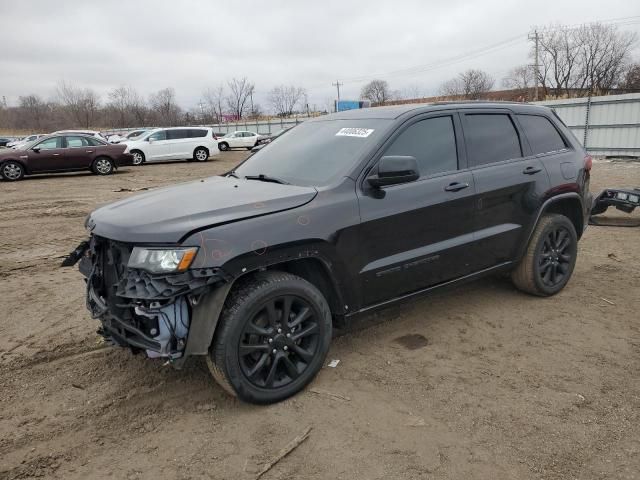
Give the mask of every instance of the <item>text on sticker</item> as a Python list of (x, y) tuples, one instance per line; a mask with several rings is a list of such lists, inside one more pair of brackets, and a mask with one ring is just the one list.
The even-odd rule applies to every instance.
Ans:
[(346, 127), (348, 128), (343, 128), (339, 130), (336, 134), (336, 136), (347, 136), (365, 138), (369, 136), (370, 134), (374, 132), (374, 129), (361, 128), (351, 127)]

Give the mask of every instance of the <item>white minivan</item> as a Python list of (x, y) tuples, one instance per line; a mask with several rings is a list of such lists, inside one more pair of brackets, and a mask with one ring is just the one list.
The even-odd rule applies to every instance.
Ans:
[(132, 153), (134, 166), (146, 162), (165, 160), (178, 160), (183, 159), (201, 161), (206, 161), (210, 156), (219, 154), (217, 141), (211, 128), (203, 127), (173, 127), (169, 128), (159, 128), (150, 130), (131, 140), (127, 140), (119, 143), (127, 145), (125, 153)]

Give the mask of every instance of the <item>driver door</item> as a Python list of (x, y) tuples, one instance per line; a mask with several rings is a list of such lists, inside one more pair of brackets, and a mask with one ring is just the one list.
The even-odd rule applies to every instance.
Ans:
[(28, 158), (27, 162), (30, 173), (44, 172), (69, 169), (66, 164), (65, 151), (63, 143), (63, 137), (59, 136), (48, 138), (30, 148), (27, 153)]
[(475, 187), (473, 175), (466, 167), (458, 115), (449, 113), (445, 115), (418, 117), (402, 127), (387, 143), (381, 156), (411, 156), (417, 159), (420, 176), (416, 181), (377, 188), (369, 186), (365, 179), (358, 194), (361, 216), (359, 231), (360, 256), (359, 271), (363, 305), (370, 306), (462, 276), (470, 272), (473, 240)]

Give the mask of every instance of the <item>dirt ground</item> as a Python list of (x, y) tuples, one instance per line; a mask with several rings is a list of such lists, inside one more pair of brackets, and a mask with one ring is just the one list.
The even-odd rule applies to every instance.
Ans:
[[(61, 258), (85, 237), (83, 218), (98, 205), (130, 195), (133, 190), (205, 177), (228, 169), (245, 156), (244, 152), (229, 152), (205, 164), (189, 163), (157, 164), (123, 170), (110, 177), (76, 174), (29, 178), (17, 183), (0, 182), (0, 478), (250, 479), (292, 439), (311, 426), (310, 437), (262, 478), (269, 479), (465, 479), (602, 479), (640, 478), (640, 228), (589, 227), (581, 243), (574, 277), (562, 293), (546, 300), (518, 293), (505, 278), (487, 279), (362, 318), (352, 332), (335, 339), (328, 358), (341, 360), (336, 368), (324, 368), (308, 390), (280, 404), (264, 407), (243, 404), (225, 394), (210, 377), (203, 361), (193, 361), (183, 372), (102, 344), (84, 305), (83, 282), (78, 270), (57, 268)], [(591, 188), (640, 185), (640, 163), (595, 162)], [(428, 342), (407, 348), (397, 338), (410, 334), (422, 334)]]

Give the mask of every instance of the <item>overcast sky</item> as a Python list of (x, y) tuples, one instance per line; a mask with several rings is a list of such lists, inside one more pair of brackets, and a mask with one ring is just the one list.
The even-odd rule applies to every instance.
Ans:
[[(307, 88), (310, 104), (322, 107), (336, 95), (332, 82), (344, 82), (341, 98), (357, 99), (362, 85), (372, 78), (386, 78), (393, 90), (414, 89), (426, 95), (436, 94), (440, 83), (467, 68), (479, 68), (487, 71), (499, 81), (511, 67), (529, 62), (527, 34), (533, 27), (559, 23), (571, 25), (636, 15), (635, 23), (619, 28), (640, 32), (640, 11), (637, 0), (538, 0), (534, 2), (500, 0), (468, 1), (339, 0), (295, 1), (274, 0), (250, 1), (130, 0), (126, 1), (64, 0), (0, 0), (0, 96), (5, 96), (9, 104), (16, 104), (19, 95), (34, 93), (52, 99), (56, 84), (61, 81), (92, 88), (104, 95), (115, 86), (130, 85), (145, 95), (166, 87), (173, 87), (183, 108), (195, 108), (205, 90), (234, 77), (246, 77), (256, 85), (256, 101), (268, 110), (267, 93), (276, 84), (292, 84)], [(478, 50), (498, 44), (497, 48), (482, 56)], [(636, 47), (633, 55), (640, 60), (640, 49)]]

